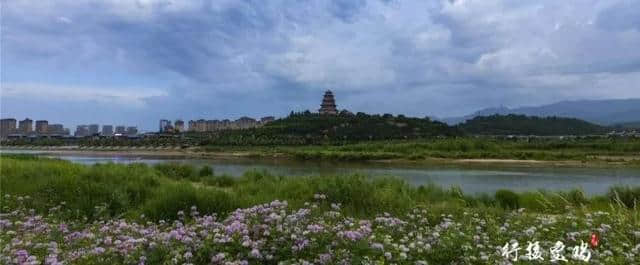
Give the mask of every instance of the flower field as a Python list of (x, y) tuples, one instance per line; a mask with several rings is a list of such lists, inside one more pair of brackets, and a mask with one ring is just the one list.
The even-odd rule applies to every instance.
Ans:
[[(563, 215), (547, 215), (528, 213), (525, 208), (498, 215), (469, 208), (457, 215), (432, 215), (428, 207), (417, 208), (402, 216), (393, 216), (383, 213), (370, 219), (360, 219), (349, 217), (338, 204), (332, 203), (325, 195), (319, 194), (302, 208), (293, 209), (284, 201), (276, 201), (234, 211), (224, 219), (213, 215), (201, 215), (195, 207), (186, 212), (179, 212), (176, 221), (134, 221), (105, 217), (88, 223), (85, 219), (71, 220), (62, 217), (74, 211), (63, 203), (50, 209), (47, 214), (40, 215), (25, 207), (31, 198), (6, 195), (3, 213), (0, 220), (1, 260), (3, 264), (291, 264), (539, 264), (551, 263), (548, 251), (558, 240), (567, 246), (561, 254), (567, 259), (567, 264), (640, 264), (640, 227), (632, 215), (617, 211), (584, 213), (577, 210), (569, 210)], [(599, 246), (587, 248), (590, 255), (588, 262), (572, 257), (572, 248), (588, 241), (593, 232), (599, 236)], [(526, 243), (538, 240), (543, 260), (530, 261), (527, 257)], [(516, 262), (514, 256), (504, 257), (503, 246), (519, 241), (521, 247)], [(104, 212), (105, 208), (97, 206), (95, 211)]]

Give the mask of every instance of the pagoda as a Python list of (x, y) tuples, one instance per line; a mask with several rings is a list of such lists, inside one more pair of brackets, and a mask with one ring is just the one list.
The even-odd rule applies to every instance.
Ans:
[(337, 115), (338, 112), (336, 106), (334, 96), (331, 90), (327, 90), (324, 95), (322, 102), (321, 107), (319, 110), (319, 114), (324, 114)]

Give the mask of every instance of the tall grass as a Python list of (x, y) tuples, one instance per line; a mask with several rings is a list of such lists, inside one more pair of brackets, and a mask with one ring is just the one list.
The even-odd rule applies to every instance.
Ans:
[[(435, 185), (413, 186), (398, 178), (369, 178), (361, 175), (289, 177), (276, 176), (263, 171), (251, 171), (238, 178), (212, 175), (212, 170), (177, 164), (164, 164), (151, 167), (144, 164), (98, 164), (90, 166), (75, 164), (65, 161), (51, 159), (1, 156), (0, 182), (2, 194), (9, 194), (32, 197), (29, 206), (41, 213), (63, 202), (70, 208), (76, 210), (75, 215), (90, 219), (97, 218), (95, 205), (103, 205), (108, 215), (136, 218), (142, 215), (154, 220), (171, 220), (177, 218), (176, 213), (180, 210), (188, 211), (191, 206), (196, 206), (201, 213), (214, 213), (225, 215), (237, 208), (246, 207), (275, 200), (287, 200), (292, 207), (302, 207), (305, 202), (312, 200), (315, 194), (326, 194), (331, 203), (341, 204), (343, 209), (355, 216), (368, 217), (385, 212), (401, 215), (411, 209), (422, 205), (447, 212), (460, 211), (467, 207), (480, 207), (490, 211), (501, 211), (523, 208), (546, 213), (563, 213), (566, 207), (581, 207), (604, 208), (610, 203), (637, 210), (640, 199), (640, 188), (614, 187), (608, 195), (588, 198), (579, 190), (564, 192), (547, 192), (543, 191), (516, 193), (506, 190), (497, 191), (495, 195), (466, 196), (459, 188), (445, 189)], [(4, 204), (4, 196), (0, 200)]]

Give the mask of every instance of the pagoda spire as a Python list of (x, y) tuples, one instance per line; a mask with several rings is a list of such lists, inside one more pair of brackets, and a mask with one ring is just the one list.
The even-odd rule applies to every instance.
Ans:
[(331, 90), (327, 90), (324, 95), (323, 98), (319, 112), (321, 114), (325, 114), (336, 115), (338, 112), (336, 107), (335, 100), (334, 96)]

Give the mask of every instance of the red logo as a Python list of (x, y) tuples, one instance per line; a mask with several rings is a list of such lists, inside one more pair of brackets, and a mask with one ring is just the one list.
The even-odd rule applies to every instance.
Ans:
[(597, 234), (596, 233), (592, 233), (591, 236), (590, 245), (591, 243), (592, 248), (596, 248), (598, 246), (599, 242), (599, 238)]

